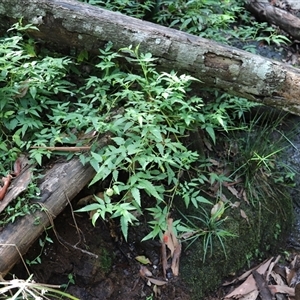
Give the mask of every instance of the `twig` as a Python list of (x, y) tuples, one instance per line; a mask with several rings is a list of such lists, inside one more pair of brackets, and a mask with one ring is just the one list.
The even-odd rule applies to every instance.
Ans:
[[(29, 277), (30, 275), (29, 269), (28, 269), (23, 257), (19, 249), (16, 244), (0, 244), (0, 246), (10, 246), (15, 247), (15, 248), (18, 253), (23, 264), (28, 275)], [(0, 281), (3, 281), (4, 280), (1, 274), (0, 275)]]
[[(71, 211), (73, 221), (79, 238), (79, 241), (73, 246), (77, 247), (77, 245), (81, 243), (81, 233), (82, 233), (79, 228), (77, 224), (77, 222), (74, 214), (73, 207), (70, 200), (65, 192), (65, 196), (69, 204)], [(85, 241), (85, 238), (84, 239)]]
[(71, 152), (88, 151), (91, 149), (91, 146), (86, 146), (62, 147), (52, 147), (36, 146), (32, 146), (31, 149), (40, 149), (52, 151), (56, 151)]

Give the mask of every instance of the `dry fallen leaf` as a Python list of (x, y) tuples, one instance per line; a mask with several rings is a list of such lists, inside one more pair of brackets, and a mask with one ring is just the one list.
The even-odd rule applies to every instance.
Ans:
[(147, 270), (149, 269), (145, 266), (141, 266), (139, 272), (141, 277), (143, 277), (143, 278), (152, 276), (152, 274), (150, 270)]
[(181, 252), (181, 244), (177, 238), (173, 230), (173, 220), (172, 218), (168, 218), (167, 223), (168, 223), (168, 227), (166, 231), (163, 236), (162, 243), (161, 253), (162, 257), (162, 261), (163, 273), (165, 277), (167, 276), (168, 260), (167, 251), (166, 246), (170, 251), (170, 258), (172, 259), (171, 266), (172, 271), (174, 276), (178, 276), (179, 272), (179, 260)]
[(178, 244), (178, 245), (175, 249), (172, 259), (171, 268), (174, 276), (178, 276), (179, 274), (179, 260), (181, 252), (181, 244)]
[(273, 271), (270, 273), (270, 274), (274, 281), (275, 281), (277, 285), (281, 285), (282, 286), (286, 285), (283, 280), (281, 276)]
[(272, 294), (275, 295), (277, 293), (288, 294), (290, 296), (294, 297), (295, 295), (295, 289), (287, 286), (285, 285), (286, 286), (274, 285), (269, 285), (269, 288)]
[(229, 186), (228, 184), (227, 188), (236, 198), (240, 198), (239, 193), (233, 186)]
[(242, 284), (227, 295), (226, 295), (224, 299), (231, 299), (240, 298), (254, 291), (258, 291), (255, 281), (252, 275), (252, 273)]
[(248, 198), (247, 199), (247, 194), (245, 190), (243, 190), (242, 196), (245, 202), (249, 205), (250, 204)]
[(249, 220), (244, 210), (240, 209), (240, 213), (243, 219), (244, 218), (246, 220), (249, 225), (250, 225)]
[(164, 285), (168, 283), (167, 281), (157, 279), (148, 277), (146, 277), (148, 281), (155, 285), (160, 286)]
[(211, 217), (215, 217), (213, 216), (217, 215), (217, 220), (220, 219), (225, 210), (225, 206), (223, 201), (218, 201), (213, 207), (211, 210)]
[(262, 299), (267, 300), (273, 300), (273, 296), (269, 288), (268, 287), (268, 283), (264, 275), (263, 274), (259, 274), (258, 272), (254, 270), (252, 274), (254, 278), (259, 291), (259, 293)]
[[(268, 260), (264, 262), (257, 267), (251, 270), (251, 272), (247, 270), (246, 274), (250, 274), (247, 278), (242, 284), (227, 295), (226, 295), (224, 299), (231, 299), (240, 298), (252, 292), (257, 290), (258, 291), (255, 280), (254, 279), (252, 274), (250, 273), (253, 272), (256, 268), (256, 271), (260, 274), (265, 274), (268, 269), (269, 266), (273, 259), (273, 257)], [(242, 276), (244, 277), (244, 273)]]
[(255, 290), (245, 295), (238, 299), (241, 300), (256, 300), (258, 296), (259, 292), (258, 290)]

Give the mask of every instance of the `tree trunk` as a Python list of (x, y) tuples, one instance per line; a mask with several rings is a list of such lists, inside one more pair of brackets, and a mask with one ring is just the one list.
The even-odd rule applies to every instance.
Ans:
[(115, 50), (131, 45), (135, 46), (140, 45), (141, 52), (150, 52), (156, 57), (160, 68), (167, 71), (172, 69), (181, 73), (187, 73), (201, 80), (204, 86), (214, 88), (255, 101), (300, 115), (300, 71), (296, 68), (249, 53), (232, 47), (224, 46), (214, 42), (179, 31), (167, 28), (120, 14), (112, 12), (71, 0), (2, 0), (0, 4), (0, 27), (9, 26), (22, 16), (25, 21), (38, 25), (40, 32), (30, 32), (36, 38), (55, 43), (62, 49), (66, 45), (77, 48), (84, 48), (90, 51), (96, 51), (109, 41), (113, 42)]

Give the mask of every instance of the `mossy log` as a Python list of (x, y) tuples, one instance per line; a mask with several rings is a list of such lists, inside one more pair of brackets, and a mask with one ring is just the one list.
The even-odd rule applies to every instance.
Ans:
[(22, 17), (24, 22), (32, 23), (38, 26), (39, 30), (30, 32), (32, 36), (41, 40), (50, 42), (61, 50), (66, 47), (96, 51), (101, 48), (110, 40), (113, 44), (115, 50), (131, 45), (135, 47), (139, 44), (141, 52), (151, 52), (157, 59), (158, 66), (162, 69), (168, 71), (172, 69), (181, 73), (187, 73), (201, 80), (203, 85), (211, 87), (294, 113), (300, 116), (300, 71), (288, 65), (275, 61), (234, 48), (192, 35), (113, 12), (72, 0), (1, 0), (0, 5), (0, 29), (6, 29)]

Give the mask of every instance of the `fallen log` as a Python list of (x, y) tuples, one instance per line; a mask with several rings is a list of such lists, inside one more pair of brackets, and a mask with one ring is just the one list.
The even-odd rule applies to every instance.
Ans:
[[(35, 203), (41, 207), (34, 212), (18, 219), (14, 223), (10, 223), (1, 230), (0, 235), (0, 274), (4, 277), (14, 265), (14, 264), (20, 260), (20, 255), (24, 255), (33, 243), (51, 223), (53, 226), (53, 221), (63, 210), (69, 203), (92, 179), (95, 174), (94, 170), (89, 163), (83, 166), (77, 157), (62, 163), (57, 163), (50, 169), (46, 172), (39, 185), (40, 195)], [(97, 143), (101, 148), (109, 142), (109, 138), (105, 136)], [(10, 197), (9, 193), (6, 197)]]
[(135, 46), (140, 45), (141, 52), (150, 52), (157, 58), (158, 66), (163, 70), (168, 71), (172, 69), (181, 73), (187, 73), (201, 80), (204, 86), (214, 88), (255, 101), (300, 115), (300, 71), (290, 66), (228, 46), (221, 45), (215, 42), (175, 30), (123, 15), (71, 0), (22, 0), (1, 0), (0, 5), (0, 28), (6, 28), (22, 17), (24, 21), (38, 25), (39, 31), (30, 33), (33, 37), (56, 44), (62, 49), (63, 45), (91, 51), (96, 51), (109, 41), (113, 43), (115, 50), (131, 45)]
[(284, 10), (274, 6), (270, 4), (267, 0), (262, 1), (250, 0), (246, 0), (246, 7), (251, 13), (262, 21), (266, 21), (270, 23), (278, 26), (295, 39), (300, 40), (300, 19), (292, 14)]
[(77, 158), (75, 158), (65, 163), (59, 163), (53, 166), (46, 174), (40, 186), (41, 193), (40, 200), (36, 202), (40, 207), (37, 211), (18, 219), (13, 223), (9, 223), (0, 233), (0, 274), (4, 277), (14, 265), (14, 264), (20, 260), (20, 255), (24, 255), (33, 243), (52, 222), (68, 204), (70, 199), (74, 198), (80, 191), (80, 190), (90, 182), (94, 175), (94, 170), (90, 165), (83, 166)]

